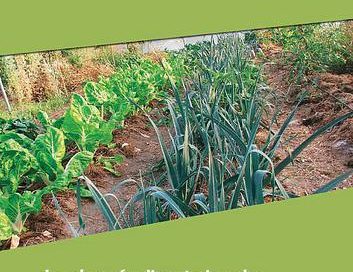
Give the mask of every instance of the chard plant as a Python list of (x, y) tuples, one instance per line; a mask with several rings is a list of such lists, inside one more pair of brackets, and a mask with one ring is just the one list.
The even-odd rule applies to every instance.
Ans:
[[(84, 96), (77, 94), (72, 95), (69, 106), (64, 115), (55, 120), (51, 120), (45, 112), (39, 112), (37, 123), (30, 120), (8, 120), (0, 119), (0, 242), (9, 239), (13, 235), (19, 235), (24, 229), (25, 222), (29, 215), (40, 212), (42, 205), (42, 198), (46, 195), (53, 195), (62, 190), (75, 189), (74, 185), (84, 173), (87, 167), (94, 162), (94, 157), (98, 148), (103, 145), (109, 145), (113, 139), (112, 133), (114, 129), (121, 127), (128, 116), (135, 113), (138, 107), (145, 109), (152, 100), (162, 98), (169, 83), (168, 75), (162, 66), (140, 56), (136, 56), (121, 62), (115, 74), (96, 83), (88, 82), (84, 88)], [(111, 158), (98, 158), (97, 160), (107, 171), (118, 174), (113, 168), (114, 164), (121, 163), (122, 157), (116, 156)], [(98, 199), (92, 184), (88, 184), (89, 192), (84, 187), (77, 191), (78, 200), (82, 196)], [(126, 95), (130, 97), (137, 106), (133, 105), (125, 99)], [(168, 65), (167, 70), (172, 73), (173, 67)], [(174, 79), (178, 80), (177, 75)]]

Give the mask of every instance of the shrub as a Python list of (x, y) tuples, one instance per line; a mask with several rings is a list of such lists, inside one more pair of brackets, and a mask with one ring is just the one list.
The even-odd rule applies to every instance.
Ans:
[(296, 77), (299, 82), (309, 73), (325, 71), (343, 72), (347, 70), (352, 60), (352, 48), (347, 44), (352, 41), (347, 34), (345, 23), (324, 23), (326, 24), (296, 26), (284, 28), (279, 28), (263, 31), (260, 35), (260, 40), (266, 43), (271, 42), (281, 46), (283, 50), (282, 54), (285, 62), (292, 67), (292, 77)]

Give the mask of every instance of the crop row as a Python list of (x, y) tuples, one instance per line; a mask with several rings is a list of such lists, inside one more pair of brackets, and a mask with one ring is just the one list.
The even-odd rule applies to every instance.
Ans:
[[(92, 162), (98, 146), (110, 144), (113, 140), (112, 133), (114, 129), (122, 127), (125, 119), (136, 112), (138, 107), (146, 108), (152, 100), (164, 98), (170, 82), (162, 65), (137, 55), (128, 55), (121, 59), (115, 73), (110, 78), (103, 78), (97, 83), (89, 82), (84, 85), (84, 95), (72, 94), (70, 104), (62, 116), (53, 121), (44, 111), (38, 114), (37, 121), (25, 120), (0, 120), (0, 241), (8, 239), (13, 235), (21, 233), (24, 229), (24, 223), (30, 214), (37, 213), (41, 210), (43, 196), (56, 193), (67, 188), (80, 177)], [(165, 60), (164, 65), (173, 74), (173, 67)], [(82, 188), (81, 193), (91, 194)]]
[[(292, 193), (286, 191), (279, 178), (283, 172), (307, 146), (324, 133), (353, 116), (353, 111), (333, 120), (315, 131), (278, 163), (275, 158), (282, 145), (287, 130), (302, 102), (301, 97), (283, 122), (278, 119), (281, 109), (276, 99), (276, 93), (268, 89), (262, 77), (261, 67), (252, 60), (249, 46), (241, 37), (218, 38), (217, 44), (213, 41), (189, 46), (180, 52), (168, 54), (166, 59), (161, 59), (159, 64), (135, 54), (130, 54), (113, 60), (117, 72), (110, 77), (87, 83), (84, 88), (84, 95), (73, 94), (69, 107), (62, 117), (52, 121), (43, 111), (38, 116), (39, 126), (31, 122), (17, 122), (3, 120), (0, 136), (0, 240), (8, 239), (11, 235), (20, 233), (28, 215), (40, 211), (43, 196), (68, 188), (77, 181), (76, 191), (92, 197), (100, 209), (111, 230), (139, 225), (142, 221), (146, 224), (249, 206), (295, 197)], [(138, 111), (143, 112), (148, 116), (147, 106), (155, 99), (166, 101), (172, 126), (169, 140), (164, 138), (151, 117), (150, 122), (156, 131), (163, 157), (159, 171), (150, 177), (142, 176), (140, 180), (127, 180), (116, 185), (117, 190), (127, 185), (136, 187), (136, 193), (123, 207), (118, 200), (120, 211), (116, 214), (107, 199), (84, 174), (86, 167), (92, 163), (97, 147), (111, 144), (113, 129), (124, 127), (124, 119)], [(314, 193), (329, 191), (353, 174), (353, 171), (348, 171), (329, 182)], [(257, 139), (260, 133), (265, 136), (264, 142)]]
[[(168, 106), (172, 127), (170, 139), (164, 139), (152, 119), (150, 121), (156, 130), (163, 155), (162, 171), (150, 178), (141, 177), (141, 180), (127, 180), (117, 185), (117, 191), (127, 185), (136, 187), (136, 193), (124, 206), (118, 205), (121, 209), (116, 215), (106, 197), (97, 190), (89, 179), (85, 178), (88, 188), (94, 193), (94, 197), (111, 230), (135, 226), (141, 223), (147, 224), (255, 205), (296, 196), (286, 191), (279, 178), (280, 175), (308, 145), (328, 130), (353, 116), (352, 112), (335, 119), (318, 129), (281, 161), (275, 162), (276, 153), (282, 148), (283, 138), (301, 103), (300, 99), (282, 123), (278, 118), (281, 108), (273, 102), (276, 94), (268, 90), (261, 77), (261, 68), (251, 60), (248, 47), (239, 37), (219, 39), (218, 43), (210, 42), (191, 46), (179, 54), (187, 57), (190, 62), (188, 75), (185, 79), (185, 83), (178, 86), (171, 80), (173, 95), (168, 100)], [(314, 193), (326, 192), (334, 188), (353, 173), (348, 171), (329, 182)], [(261, 142), (258, 138), (260, 132), (265, 135), (265, 141)], [(141, 206), (140, 213), (133, 212)]]

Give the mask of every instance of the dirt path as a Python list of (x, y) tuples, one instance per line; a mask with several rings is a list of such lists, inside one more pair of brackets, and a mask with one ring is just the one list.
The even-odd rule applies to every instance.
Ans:
[[(278, 159), (283, 159), (296, 147), (301, 143), (317, 129), (326, 123), (350, 111), (353, 107), (353, 74), (347, 74), (338, 75), (326, 73), (310, 75), (310, 78), (318, 80), (318, 84), (313, 86), (312, 82), (298, 86), (289, 85), (289, 72), (288, 68), (273, 61), (269, 61), (265, 65), (264, 71), (270, 88), (281, 95), (282, 95), (284, 104), (283, 112), (279, 117), (281, 124), (294, 106), (295, 96), (303, 90), (307, 90), (311, 94), (300, 107), (285, 136), (285, 139), (290, 141), (283, 145)], [(304, 150), (295, 160), (294, 164), (283, 171), (279, 178), (282, 180), (286, 189), (299, 195), (306, 195), (311, 193), (337, 176), (342, 173), (353, 167), (353, 120), (349, 119), (337, 126), (317, 139)], [(353, 179), (352, 177), (339, 186), (342, 188), (353, 186)]]

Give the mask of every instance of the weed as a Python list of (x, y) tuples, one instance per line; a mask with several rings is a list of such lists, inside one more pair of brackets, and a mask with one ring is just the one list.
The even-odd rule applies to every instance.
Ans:
[(348, 33), (349, 29), (345, 23), (328, 23), (326, 24), (295, 26), (291, 27), (268, 30), (263, 31), (259, 36), (260, 40), (265, 43), (271, 42), (282, 47), (283, 51), (282, 55), (286, 64), (291, 64), (292, 70), (292, 77), (298, 82), (302, 81), (310, 72), (331, 71), (340, 72), (345, 71), (352, 61), (352, 49), (349, 45), (350, 40)]

